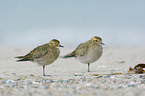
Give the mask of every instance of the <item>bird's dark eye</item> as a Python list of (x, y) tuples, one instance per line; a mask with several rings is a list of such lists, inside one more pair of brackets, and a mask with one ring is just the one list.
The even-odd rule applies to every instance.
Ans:
[(98, 40), (95, 40), (95, 42), (98, 42)]

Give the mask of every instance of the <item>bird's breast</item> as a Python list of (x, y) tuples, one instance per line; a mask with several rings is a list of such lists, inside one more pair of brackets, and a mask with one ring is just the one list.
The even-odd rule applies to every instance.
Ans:
[(47, 65), (51, 64), (59, 57), (60, 51), (59, 49), (54, 49), (56, 50), (51, 50), (51, 52), (47, 53), (45, 56), (35, 60), (34, 62), (36, 62), (41, 65)]
[(77, 58), (77, 59), (83, 63), (88, 64), (88, 63), (92, 63), (98, 60), (101, 56), (103, 51), (103, 47), (101, 46), (97, 46), (93, 47), (90, 47), (87, 53), (82, 56), (75, 57)]

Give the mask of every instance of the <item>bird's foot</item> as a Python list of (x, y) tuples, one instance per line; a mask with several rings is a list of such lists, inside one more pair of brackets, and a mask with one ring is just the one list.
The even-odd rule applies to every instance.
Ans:
[(51, 75), (42, 75), (45, 76), (53, 76)]

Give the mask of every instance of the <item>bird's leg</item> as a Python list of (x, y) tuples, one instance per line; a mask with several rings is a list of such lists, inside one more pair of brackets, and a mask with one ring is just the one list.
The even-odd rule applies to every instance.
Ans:
[(43, 66), (43, 76), (45, 76), (45, 66)]
[(90, 72), (90, 68), (89, 67), (90, 63), (88, 63), (88, 72)]
[(43, 76), (52, 76), (50, 75), (45, 75), (45, 66), (43, 66)]

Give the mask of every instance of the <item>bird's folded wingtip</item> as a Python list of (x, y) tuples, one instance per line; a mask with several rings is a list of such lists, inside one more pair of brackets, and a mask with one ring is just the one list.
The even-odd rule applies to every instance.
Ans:
[(18, 57), (13, 57), (16, 58), (23, 58), (25, 56), (16, 56)]
[(16, 61), (16, 62), (27, 61), (33, 61), (33, 59), (23, 58), (18, 58), (21, 59)]
[(61, 58), (66, 58), (75, 57), (75, 55), (64, 55), (66, 56), (61, 56)]

